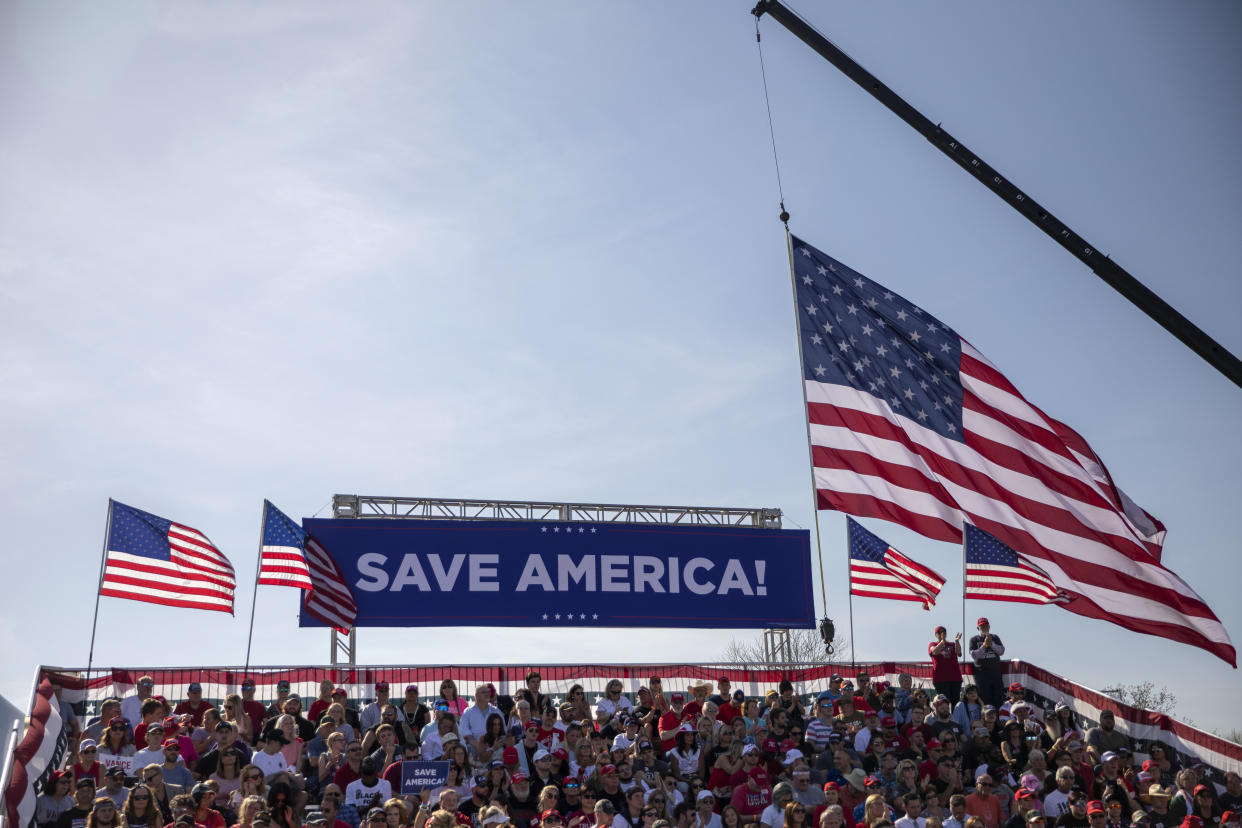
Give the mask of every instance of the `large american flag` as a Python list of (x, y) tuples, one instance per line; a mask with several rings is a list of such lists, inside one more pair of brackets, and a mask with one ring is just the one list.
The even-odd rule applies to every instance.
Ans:
[(197, 530), (111, 500), (109, 504), (109, 526), (104, 571), (100, 586), (100, 595), (116, 597), (172, 606), (232, 612), (235, 577), (232, 565), (207, 537)]
[(358, 612), (355, 600), (341, 570), (320, 544), (299, 525), (265, 499), (264, 508), (260, 569), (257, 583), (262, 584), (297, 587), (307, 591), (305, 605), (308, 613), (345, 634), (353, 627)]
[(945, 582), (939, 574), (903, 555), (890, 545), (852, 519), (847, 518), (850, 565), (850, 587), (852, 595), (922, 602), (924, 609), (930, 609)]
[(965, 598), (1041, 604), (1066, 602), (1069, 598), (1058, 589), (1044, 572), (1019, 558), (1015, 552), (987, 533), (968, 523), (964, 526), (964, 547), (966, 566)]
[(1030, 404), (986, 358), (950, 328), (920, 308), (794, 237), (793, 261), (814, 471), (820, 508), (894, 521), (932, 538), (961, 543), (964, 522), (973, 523), (1039, 567), (1069, 599), (1064, 608), (1141, 632), (1203, 647), (1236, 667), (1236, 652), (1224, 627), (1195, 591), (1159, 562), (1164, 527), (1121, 494), (1101, 461), (1078, 434)]

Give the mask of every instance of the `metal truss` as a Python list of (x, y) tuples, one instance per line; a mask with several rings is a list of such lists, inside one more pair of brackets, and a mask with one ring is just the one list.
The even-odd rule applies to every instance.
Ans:
[(715, 525), (772, 529), (781, 528), (781, 509), (559, 503), (547, 501), (523, 501), (361, 496), (337, 494), (333, 498), (334, 518), (380, 518), (462, 520), (503, 520), (607, 522), (651, 524)]

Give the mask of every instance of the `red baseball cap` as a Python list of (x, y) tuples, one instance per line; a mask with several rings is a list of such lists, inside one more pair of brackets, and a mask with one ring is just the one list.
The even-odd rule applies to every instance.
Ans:
[(833, 790), (838, 791), (840, 790), (838, 783), (831, 781), (824, 783), (823, 789), (825, 792), (829, 790)]
[(981, 617), (977, 619), (977, 627), (986, 624), (991, 624), (986, 617)]
[(522, 782), (528, 781), (529, 777), (523, 771), (519, 770), (512, 773), (510, 778), (512, 783), (516, 784)]
[(616, 765), (611, 764), (604, 764), (599, 769), (599, 776), (614, 775), (618, 773)]
[(1103, 814), (1107, 812), (1103, 804), (1100, 800), (1090, 800), (1087, 805), (1087, 814), (1099, 813)]
[(332, 690), (331, 696), (334, 697), (339, 695), (343, 696), (347, 696), (347, 691), (342, 687), (337, 687)]
[(762, 747), (763, 752), (774, 753), (778, 751), (778, 744), (775, 739), (769, 738), (764, 740)]
[(515, 747), (510, 746), (503, 749), (502, 756), (503, 762), (506, 764), (513, 764), (519, 761), (518, 753)]

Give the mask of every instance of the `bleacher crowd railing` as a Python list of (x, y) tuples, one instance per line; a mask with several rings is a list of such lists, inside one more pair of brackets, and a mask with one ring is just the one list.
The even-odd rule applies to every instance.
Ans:
[[(653, 676), (661, 677), (665, 691), (683, 689), (697, 681), (715, 682), (723, 676), (750, 698), (763, 699), (766, 692), (788, 678), (805, 703), (827, 688), (832, 673), (850, 677), (865, 669), (872, 678), (896, 685), (901, 672), (909, 673), (917, 686), (931, 687), (930, 663), (888, 661), (785, 664), (662, 663), (642, 664), (378, 665), (304, 665), (300, 666), (138, 667), (83, 669), (44, 666), (37, 670), (29, 710), (36, 711), (44, 678), (59, 691), (62, 708), (68, 703), (83, 722), (97, 711), (100, 701), (133, 693), (139, 676), (151, 675), (157, 692), (174, 704), (184, 698), (188, 683), (201, 682), (204, 697), (217, 703), (230, 693), (239, 693), (243, 677), (250, 676), (256, 683), (256, 699), (268, 703), (275, 698), (277, 681), (286, 680), (308, 705), (318, 694), (320, 681), (326, 678), (347, 691), (351, 705), (360, 707), (374, 699), (374, 683), (387, 680), (398, 702), (406, 685), (417, 684), (424, 703), (434, 699), (444, 678), (452, 679), (463, 697), (470, 699), (477, 685), (493, 683), (500, 695), (510, 695), (522, 686), (531, 669), (541, 673), (543, 693), (562, 697), (574, 683), (583, 685), (589, 698), (602, 693), (608, 680), (619, 678), (630, 697)], [(1071, 707), (1084, 728), (1096, 725), (1103, 710), (1113, 711), (1118, 728), (1132, 738), (1134, 754), (1144, 759), (1151, 742), (1160, 742), (1186, 764), (1200, 762), (1207, 766), (1209, 780), (1221, 786), (1225, 771), (1242, 772), (1242, 746), (1161, 713), (1134, 707), (1030, 663), (1016, 660), (1008, 662), (1005, 683), (1017, 681), (1025, 687), (1027, 700), (1049, 711), (1061, 700)], [(4, 758), (4, 781), (11, 782), (12, 747)], [(47, 768), (33, 768), (32, 787)], [(15, 792), (11, 783), (6, 789), (10, 799)]]

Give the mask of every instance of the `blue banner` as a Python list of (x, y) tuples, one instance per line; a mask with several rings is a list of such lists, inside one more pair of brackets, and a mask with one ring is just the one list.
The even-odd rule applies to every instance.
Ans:
[(449, 773), (450, 761), (430, 761), (414, 760), (402, 762), (401, 775), (401, 789), (397, 796), (416, 796), (424, 789), (439, 787), (447, 782)]
[[(549, 523), (526, 521), (442, 521), (386, 519), (303, 519), (303, 526), (338, 563), (358, 605), (357, 626), (561, 626), (755, 628), (810, 628), (814, 626), (811, 559), (808, 531), (708, 526), (639, 525), (615, 523)], [(300, 626), (323, 626), (302, 609)]]

